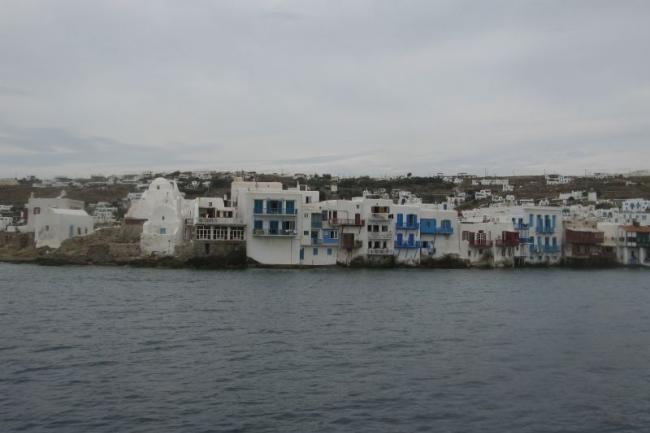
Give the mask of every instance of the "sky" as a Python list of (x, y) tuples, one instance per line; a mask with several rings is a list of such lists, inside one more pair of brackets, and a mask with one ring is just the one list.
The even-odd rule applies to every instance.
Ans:
[(0, 177), (105, 174), (178, 169), (324, 173), (343, 175), (384, 175), (470, 172), (500, 175), (549, 173), (620, 172), (650, 168), (650, 1), (642, 0), (382, 1), (165, 0), (143, 1), (0, 0)]

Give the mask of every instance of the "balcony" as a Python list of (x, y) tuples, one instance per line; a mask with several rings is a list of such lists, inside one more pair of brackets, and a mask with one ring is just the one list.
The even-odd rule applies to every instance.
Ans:
[(523, 245), (524, 244), (533, 244), (534, 242), (534, 238), (532, 237), (520, 237), (519, 239), (519, 243)]
[(560, 248), (559, 245), (544, 245), (543, 248), (543, 252), (546, 254), (556, 254), (560, 252)]
[(338, 245), (339, 243), (339, 239), (331, 238), (323, 238), (320, 240), (323, 245)]
[(235, 225), (235, 224), (244, 226), (241, 224), (236, 224), (234, 218), (215, 217), (217, 218), (197, 218), (195, 223), (193, 219), (186, 219), (186, 224), (189, 225)]
[(436, 228), (436, 234), (446, 235), (450, 235), (453, 234), (453, 227), (449, 226), (441, 226)]
[(403, 223), (398, 222), (396, 225), (396, 229), (399, 230), (419, 230), (420, 226), (420, 222), (401, 222)]
[(420, 241), (406, 242), (401, 242), (395, 241), (394, 244), (394, 248), (397, 249), (417, 249), (421, 248), (421, 244)]
[(278, 208), (266, 208), (262, 209), (256, 208), (258, 209), (254, 209), (254, 215), (258, 216), (271, 215), (269, 216), (291, 217), (295, 217), (297, 214), (297, 209), (289, 210)]
[(364, 226), (365, 224), (365, 220), (361, 219), (342, 219), (334, 218), (336, 219), (332, 219), (328, 220), (328, 223), (332, 226)]
[(388, 213), (371, 213), (369, 218), (373, 220), (379, 220), (384, 221), (388, 219)]
[(567, 229), (566, 232), (566, 242), (568, 243), (588, 245), (595, 245), (600, 244), (604, 242), (604, 232), (586, 231), (582, 231)]
[(516, 222), (514, 225), (515, 230), (521, 231), (528, 230), (529, 230), (529, 225), (524, 223)]
[(555, 229), (555, 227), (553, 226), (545, 226), (541, 225), (536, 227), (536, 233), (539, 234), (550, 234), (554, 233)]
[(473, 247), (482, 248), (492, 247), (493, 246), (493, 242), (492, 240), (480, 239), (470, 239), (469, 241), (469, 245)]
[(393, 255), (393, 251), (387, 248), (370, 248), (367, 250), (367, 254), (370, 255), (389, 256)]
[(393, 233), (391, 232), (369, 232), (368, 231), (367, 236), (369, 240), (392, 240), (393, 238)]
[(421, 225), (420, 230), (420, 234), (439, 235), (449, 235), (453, 234), (453, 227), (449, 226), (437, 226)]
[(292, 237), (297, 235), (297, 232), (294, 230), (274, 230), (274, 231), (262, 229), (253, 229), (253, 236), (260, 237)]
[(497, 239), (494, 244), (498, 247), (514, 247), (519, 246), (520, 243), (518, 238), (512, 238), (508, 239)]
[(560, 248), (558, 245), (552, 246), (554, 245), (530, 245), (530, 254), (556, 254), (560, 252)]

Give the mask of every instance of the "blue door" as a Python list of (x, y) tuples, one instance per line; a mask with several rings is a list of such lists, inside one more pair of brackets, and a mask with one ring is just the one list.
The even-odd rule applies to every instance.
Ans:
[(403, 224), (403, 214), (399, 213), (398, 215), (397, 213), (397, 223), (396, 223), (398, 227), (401, 227)]
[(279, 228), (279, 224), (278, 221), (270, 221), (269, 226), (269, 233), (272, 234), (277, 234), (279, 233), (278, 226)]
[(301, 248), (300, 251), (300, 259), (301, 261), (304, 260), (304, 248)]
[(259, 199), (256, 199), (254, 202), (254, 213), (259, 214), (263, 213), (263, 200)]
[(293, 200), (287, 200), (285, 203), (286, 210), (286, 214), (295, 214), (295, 201)]

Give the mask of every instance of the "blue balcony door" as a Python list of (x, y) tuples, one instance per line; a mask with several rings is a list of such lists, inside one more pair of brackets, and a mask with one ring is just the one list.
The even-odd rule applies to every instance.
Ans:
[(286, 213), (289, 214), (294, 214), (295, 212), (295, 201), (293, 200), (287, 200), (285, 203)]
[(282, 212), (282, 202), (277, 200), (268, 200), (267, 203), (267, 212), (271, 214), (278, 214)]
[(258, 214), (264, 213), (263, 212), (263, 200), (259, 199), (256, 199), (254, 202), (254, 212)]
[(398, 227), (402, 226), (403, 224), (403, 214), (399, 213), (398, 215), (397, 213), (397, 221), (396, 223)]
[(304, 248), (301, 248), (300, 251), (300, 259), (301, 261), (304, 260)]
[(269, 226), (269, 233), (272, 234), (277, 234), (279, 233), (278, 229), (279, 225), (278, 221), (270, 221)]
[(408, 235), (408, 245), (412, 246), (413, 244), (414, 246), (414, 233), (413, 235), (412, 233)]
[(414, 227), (417, 223), (417, 215), (415, 214), (410, 214), (408, 215), (407, 216), (407, 224), (412, 227), (413, 225)]
[(402, 233), (398, 233), (397, 236), (397, 244), (400, 245), (403, 243), (403, 235)]

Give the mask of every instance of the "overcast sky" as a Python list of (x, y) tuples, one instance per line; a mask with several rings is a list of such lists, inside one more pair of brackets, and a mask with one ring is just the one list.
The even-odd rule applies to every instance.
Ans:
[(0, 0), (0, 176), (109, 173), (178, 168), (372, 174), (459, 172), (521, 174), (549, 172), (620, 171), (650, 168), (650, 0), (420, 1), (176, 1)]

